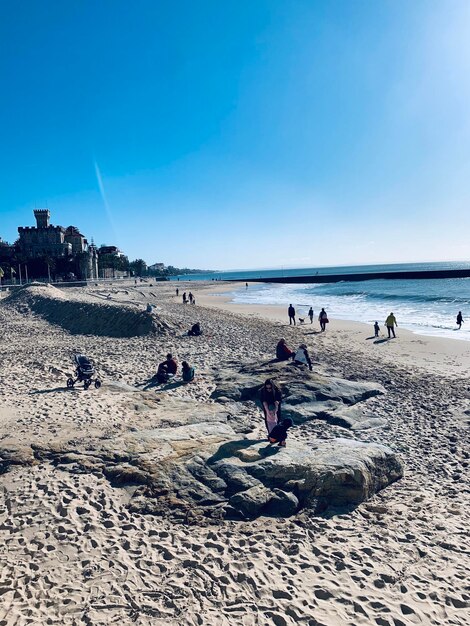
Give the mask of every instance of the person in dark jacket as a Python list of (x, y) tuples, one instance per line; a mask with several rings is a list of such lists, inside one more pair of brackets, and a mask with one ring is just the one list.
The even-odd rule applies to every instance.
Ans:
[(265, 424), (267, 429), (268, 435), (274, 427), (280, 420), (281, 414), (281, 407), (282, 395), (280, 390), (271, 379), (267, 379), (262, 388), (260, 394), (260, 401), (264, 412)]
[(288, 313), (290, 325), (292, 325), (292, 321), (295, 326), (296, 324), (295, 317), (296, 311), (295, 313), (295, 309), (292, 304), (290, 304), (288, 309)]
[(320, 324), (321, 330), (323, 333), (326, 329), (326, 326), (329, 322), (327, 314), (324, 308), (322, 308), (318, 318)]
[(269, 434), (269, 440), (271, 444), (278, 443), (278, 446), (282, 447), (286, 447), (287, 430), (293, 426), (293, 422), (291, 418), (286, 418), (279, 423), (273, 428)]
[(195, 372), (194, 368), (189, 365), (186, 361), (182, 361), (182, 378), (184, 382), (191, 382), (193, 381), (195, 376)]
[(310, 322), (311, 324), (313, 323), (313, 319), (314, 315), (313, 307), (310, 307), (309, 311), (308, 312), (308, 317), (310, 318)]
[(191, 336), (198, 336), (202, 335), (202, 331), (199, 323), (195, 323), (188, 332), (188, 335)]
[(293, 353), (288, 347), (286, 344), (286, 341), (283, 337), (278, 343), (276, 347), (276, 358), (281, 361), (287, 360), (293, 357)]
[(163, 362), (159, 364), (157, 371), (156, 377), (157, 381), (161, 384), (165, 384), (169, 381), (170, 377), (168, 373), (168, 368), (165, 362)]
[(463, 317), (461, 311), (458, 312), (458, 313), (456, 322), (459, 328), (460, 329), (463, 322), (464, 322)]

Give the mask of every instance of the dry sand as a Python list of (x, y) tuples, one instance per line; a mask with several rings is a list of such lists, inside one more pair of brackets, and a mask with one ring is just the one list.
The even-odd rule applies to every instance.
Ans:
[[(155, 304), (157, 313), (170, 329), (185, 329), (199, 320), (206, 333), (196, 341), (179, 333), (128, 337), (75, 334), (3, 299), (0, 305), (0, 444), (48, 445), (65, 438), (82, 442), (92, 434), (105, 440), (130, 429), (142, 428), (152, 420), (152, 408), (162, 393), (155, 387), (144, 389), (158, 362), (169, 350), (196, 365), (197, 379), (193, 385), (176, 387), (167, 394), (205, 404), (213, 388), (209, 368), (225, 362), (271, 357), (277, 339), (283, 335), (291, 346), (306, 341), (315, 362), (346, 378), (376, 381), (386, 385), (388, 395), (369, 401), (376, 414), (387, 419), (386, 427), (357, 433), (313, 421), (293, 431), (291, 438), (346, 436), (386, 444), (402, 453), (406, 466), (405, 477), (353, 511), (335, 516), (314, 517), (305, 512), (286, 520), (263, 518), (253, 522), (223, 522), (197, 526), (175, 525), (162, 518), (131, 513), (127, 508), (128, 490), (114, 487), (101, 475), (71, 472), (43, 461), (32, 467), (12, 466), (0, 478), (1, 602), (0, 625), (209, 624), (347, 626), (376, 624), (380, 626), (468, 624), (470, 594), (468, 572), (469, 464), (468, 427), (470, 408), (468, 343), (419, 337), (400, 330), (397, 341), (374, 344), (367, 326), (332, 321), (325, 335), (307, 325), (289, 329), (283, 311), (245, 308), (203, 293), (204, 287), (219, 291), (224, 287), (191, 283), (177, 285), (196, 292), (198, 306), (184, 306), (174, 296), (175, 284), (112, 286), (66, 291), (64, 296), (86, 304), (105, 301), (112, 306), (124, 306), (140, 315), (147, 301)], [(104, 382), (101, 390), (64, 391), (65, 380), (72, 369), (70, 353), (75, 347), (95, 358)], [(256, 411), (251, 417), (262, 433), (262, 420)], [(137, 403), (129, 387), (140, 389)]]

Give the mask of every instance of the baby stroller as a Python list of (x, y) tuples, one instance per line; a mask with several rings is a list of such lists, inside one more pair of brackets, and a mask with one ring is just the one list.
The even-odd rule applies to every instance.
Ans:
[(101, 388), (101, 382), (99, 378), (92, 379), (96, 373), (93, 362), (84, 355), (75, 353), (73, 358), (76, 366), (76, 379), (70, 378), (67, 381), (67, 388), (73, 388), (76, 382), (84, 382), (84, 390), (88, 389), (93, 382), (96, 389)]

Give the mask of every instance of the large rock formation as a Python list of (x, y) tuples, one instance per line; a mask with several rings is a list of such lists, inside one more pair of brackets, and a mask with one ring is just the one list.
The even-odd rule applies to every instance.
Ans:
[[(180, 426), (150, 428), (146, 430), (130, 430), (113, 438), (101, 437), (84, 437), (18, 447), (11, 442), (3, 441), (0, 448), (0, 469), (6, 471), (13, 465), (50, 461), (63, 470), (80, 473), (91, 472), (105, 475), (114, 485), (127, 487), (132, 493), (130, 507), (136, 511), (166, 516), (179, 521), (201, 521), (205, 518), (252, 518), (262, 515), (289, 516), (305, 508), (317, 512), (333, 507), (347, 507), (356, 505), (402, 476), (403, 467), (396, 455), (384, 446), (343, 439), (320, 440), (313, 446), (307, 446), (290, 439), (287, 448), (271, 447), (266, 441), (240, 436), (228, 422), (228, 417), (217, 404), (207, 406), (207, 420), (193, 422), (189, 412)], [(162, 414), (169, 418), (168, 407), (161, 406)], [(178, 402), (171, 401), (172, 410), (178, 409)], [(202, 404), (199, 408), (199, 420), (205, 410)]]
[(216, 388), (212, 395), (213, 399), (223, 402), (236, 401), (258, 401), (261, 386), (267, 378), (272, 378), (281, 389), (283, 395), (282, 416), (292, 418), (296, 425), (315, 418), (325, 420), (332, 424), (355, 429), (369, 428), (383, 425), (383, 420), (377, 418), (362, 405), (368, 398), (385, 393), (385, 389), (379, 384), (371, 382), (351, 381), (330, 376), (315, 370), (311, 373), (304, 366), (296, 365), (291, 362), (270, 362), (261, 366), (245, 365), (237, 369), (221, 369), (215, 372)]

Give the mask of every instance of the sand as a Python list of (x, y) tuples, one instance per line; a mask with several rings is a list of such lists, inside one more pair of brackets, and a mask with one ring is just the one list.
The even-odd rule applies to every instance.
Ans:
[[(18, 310), (3, 298), (0, 307), (0, 445), (51, 445), (62, 439), (73, 439), (79, 445), (91, 436), (105, 439), (149, 424), (162, 391), (147, 382), (168, 350), (196, 365), (196, 382), (164, 392), (177, 399), (187, 399), (204, 407), (213, 389), (212, 368), (221, 363), (271, 357), (277, 338), (283, 335), (291, 346), (306, 341), (315, 364), (347, 378), (382, 382), (388, 395), (370, 400), (374, 412), (388, 421), (385, 427), (357, 433), (315, 422), (292, 431), (292, 438), (345, 436), (382, 443), (401, 453), (406, 466), (405, 477), (351, 511), (324, 517), (305, 512), (288, 519), (262, 518), (252, 522), (224, 522), (189, 525), (175, 524), (160, 517), (129, 512), (129, 489), (113, 487), (101, 474), (75, 473), (45, 460), (30, 467), (11, 466), (0, 477), (1, 602), (0, 625), (203, 624), (259, 624), (324, 626), (374, 624), (381, 626), (468, 624), (469, 601), (468, 574), (469, 463), (468, 428), (470, 408), (468, 345), (464, 342), (420, 337), (399, 329), (398, 340), (374, 344), (369, 327), (332, 320), (326, 333), (319, 334), (318, 324), (289, 328), (283, 310), (240, 307), (210, 294), (225, 287), (192, 283), (177, 285), (196, 294), (197, 306), (183, 305), (174, 296), (175, 283), (125, 285), (71, 290), (63, 297), (82, 301), (86, 305), (103, 300), (141, 312), (148, 301), (155, 305), (155, 318), (164, 323), (169, 332), (131, 337), (76, 334), (49, 322), (32, 309)], [(72, 369), (71, 350), (79, 349), (95, 359), (104, 383), (100, 390), (64, 391), (65, 381)], [(206, 333), (195, 341), (182, 334), (197, 320)], [(262, 433), (261, 415), (247, 407), (247, 415)]]

